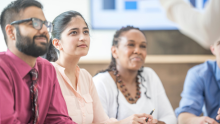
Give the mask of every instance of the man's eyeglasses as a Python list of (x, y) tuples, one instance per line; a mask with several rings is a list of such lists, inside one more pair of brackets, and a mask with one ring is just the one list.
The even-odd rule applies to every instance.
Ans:
[(35, 29), (40, 30), (42, 29), (44, 23), (46, 26), (49, 33), (50, 31), (50, 34), (53, 30), (53, 24), (52, 23), (47, 21), (43, 21), (37, 18), (30, 18), (28, 19), (27, 19), (15, 21), (12, 22), (11, 25), (15, 24), (19, 24), (25, 22), (32, 21), (32, 24)]

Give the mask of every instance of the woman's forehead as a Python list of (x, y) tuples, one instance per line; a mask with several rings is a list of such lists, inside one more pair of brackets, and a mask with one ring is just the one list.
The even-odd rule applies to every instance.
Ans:
[(121, 34), (119, 39), (124, 42), (147, 42), (146, 39), (145, 35), (140, 31), (135, 29), (134, 29), (124, 32)]
[(82, 27), (87, 27), (87, 26), (83, 18), (77, 15), (76, 17), (72, 17), (68, 25), (67, 26), (68, 28), (79, 27), (77, 28)]
[(129, 36), (133, 36), (131, 37), (135, 36), (139, 36), (140, 38), (140, 36), (144, 38), (145, 38), (144, 34), (139, 30), (136, 29), (132, 29), (127, 31), (122, 32), (120, 36), (124, 36), (129, 38)]

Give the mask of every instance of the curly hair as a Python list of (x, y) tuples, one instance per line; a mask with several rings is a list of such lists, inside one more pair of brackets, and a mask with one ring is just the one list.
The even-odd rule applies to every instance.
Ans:
[[(144, 34), (145, 37), (145, 34), (138, 28), (132, 26), (128, 26), (126, 27), (122, 27), (119, 31), (118, 29), (114, 35), (112, 46), (114, 46), (118, 47), (119, 41), (120, 43), (120, 38), (121, 34), (128, 31), (133, 29), (138, 30)], [(116, 67), (116, 61), (114, 57), (112, 55), (110, 64), (107, 69), (100, 71), (96, 74), (97, 75), (98, 73), (102, 73), (106, 72), (115, 71)], [(140, 82), (142, 86), (146, 89), (145, 94), (145, 95), (149, 100), (150, 98), (147, 94), (147, 89), (143, 84), (142, 82), (146, 80), (144, 78), (141, 74), (143, 71), (143, 66), (142, 68), (138, 70), (137, 77), (140, 77), (141, 78), (141, 82)], [(118, 98), (119, 94), (119, 90), (117, 86), (117, 85), (116, 83), (117, 91), (117, 99), (116, 97), (117, 101), (116, 99), (117, 103), (117, 107), (116, 120), (118, 117), (118, 113), (119, 105)], [(116, 81), (115, 83), (117, 82), (117, 78), (116, 77)]]

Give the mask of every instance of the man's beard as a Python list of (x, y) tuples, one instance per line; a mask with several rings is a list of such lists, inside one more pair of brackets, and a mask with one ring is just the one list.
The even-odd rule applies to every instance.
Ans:
[[(46, 53), (47, 53), (49, 47), (49, 43), (48, 39), (45, 35), (35, 36), (34, 36), (32, 41), (31, 38), (26, 36), (27, 37), (22, 36), (20, 33), (20, 31), (18, 27), (16, 27), (16, 33), (17, 31), (16, 38), (17, 36), (16, 44), (16, 48), (21, 52), (27, 55), (33, 56), (34, 57), (38, 57), (45, 54)], [(37, 38), (38, 37), (45, 37), (48, 42), (43, 44), (42, 43), (42, 47), (36, 45), (35, 42), (35, 38)]]

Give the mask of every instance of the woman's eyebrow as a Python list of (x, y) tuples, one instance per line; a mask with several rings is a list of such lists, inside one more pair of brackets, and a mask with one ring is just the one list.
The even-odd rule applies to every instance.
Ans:
[(78, 30), (80, 28), (73, 28), (68, 31), (74, 30)]
[[(130, 42), (136, 42), (133, 40), (127, 40)], [(145, 41), (140, 42), (143, 43), (147, 44), (147, 42)]]
[(130, 42), (136, 42), (133, 40), (127, 40)]
[[(75, 30), (79, 30), (79, 28), (72, 28), (68, 31)], [(83, 29), (88, 29), (88, 27), (84, 27)]]

